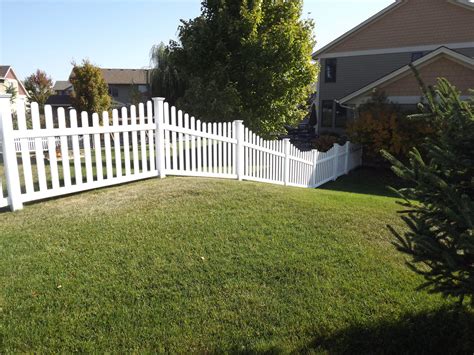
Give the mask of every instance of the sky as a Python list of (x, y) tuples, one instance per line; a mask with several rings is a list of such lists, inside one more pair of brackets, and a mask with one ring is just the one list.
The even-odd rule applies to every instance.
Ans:
[[(46, 71), (54, 80), (67, 80), (71, 70), (73, 61), (80, 62), (86, 58), (96, 65), (106, 68), (143, 68), (149, 66), (149, 53), (152, 46), (161, 42), (167, 43), (171, 39), (177, 40), (177, 30), (181, 19), (187, 20), (200, 15), (200, 0), (27, 0), (0, 0), (0, 65), (12, 65), (20, 79), (24, 79), (38, 68)], [(304, 0), (304, 10), (303, 17), (311, 17), (315, 22), (316, 49), (320, 48), (395, 1), (393, 0)]]

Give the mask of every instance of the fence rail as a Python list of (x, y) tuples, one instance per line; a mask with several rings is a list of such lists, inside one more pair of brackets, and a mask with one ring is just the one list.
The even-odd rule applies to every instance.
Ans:
[(158, 176), (163, 178), (167, 175), (214, 177), (255, 181), (301, 187), (317, 187), (346, 173), (361, 164), (361, 148), (349, 142), (342, 146), (336, 144), (327, 152), (309, 151), (304, 153), (292, 145), (287, 138), (277, 142), (264, 140), (244, 126), (242, 121), (213, 123), (203, 122), (169, 105), (161, 98), (156, 98), (144, 104), (112, 111), (111, 118), (107, 112), (89, 115), (83, 111), (78, 118), (77, 112), (71, 109), (67, 118), (64, 110), (59, 108), (57, 119), (53, 119), (51, 107), (45, 105), (45, 125), (40, 124), (38, 104), (34, 103), (30, 106), (33, 128), (27, 129), (24, 103), (19, 103), (16, 109), (18, 127), (14, 129), (12, 121), (12, 108), (7, 95), (0, 96), (0, 137), (3, 166), (0, 161), (0, 207), (8, 206), (13, 210), (21, 209), (24, 202), (31, 201)]

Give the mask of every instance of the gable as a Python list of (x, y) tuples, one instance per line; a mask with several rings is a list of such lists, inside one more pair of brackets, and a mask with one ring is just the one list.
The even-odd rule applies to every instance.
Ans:
[(8, 70), (5, 77), (6, 79), (15, 80), (17, 83), (18, 95), (22, 95), (27, 96), (27, 94), (26, 90), (23, 85), (23, 83), (19, 80), (11, 67), (10, 66), (10, 70)]
[[(438, 76), (448, 79), (458, 90), (467, 95), (470, 88), (474, 88), (474, 66), (465, 65), (458, 62), (447, 56), (439, 56), (438, 58), (418, 69), (421, 78), (426, 85), (436, 85)], [(391, 82), (380, 85), (378, 89), (385, 92), (387, 96), (421, 96), (419, 84), (411, 70), (405, 75)]]
[(474, 42), (474, 5), (468, 5), (447, 0), (405, 0), (393, 5), (390, 9), (339, 41), (318, 53), (331, 53), (378, 49), (410, 47), (424, 45)]

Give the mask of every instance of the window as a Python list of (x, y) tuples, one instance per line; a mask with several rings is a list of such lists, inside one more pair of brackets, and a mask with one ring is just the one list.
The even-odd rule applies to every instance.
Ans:
[(138, 85), (138, 91), (141, 93), (147, 93), (148, 91), (148, 86), (146, 85)]
[(332, 127), (333, 119), (333, 101), (331, 100), (326, 100), (322, 101), (322, 112), (321, 127), (326, 128), (330, 128)]
[(423, 57), (423, 52), (413, 52), (411, 58), (411, 60), (412, 62), (417, 60)]
[(111, 95), (112, 97), (116, 97), (120, 96), (118, 94), (118, 88), (111, 86), (109, 86), (109, 95)]
[(336, 82), (337, 70), (337, 59), (333, 58), (329, 59), (326, 59), (325, 64), (325, 82), (327, 83), (331, 83)]
[(335, 127), (340, 128), (344, 128), (346, 125), (348, 116), (348, 112), (347, 108), (344, 107), (337, 103), (336, 102), (335, 119)]

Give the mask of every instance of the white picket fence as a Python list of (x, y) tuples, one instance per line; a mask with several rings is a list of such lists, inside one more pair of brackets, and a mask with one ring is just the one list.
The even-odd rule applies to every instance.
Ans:
[(330, 151), (323, 153), (315, 150), (303, 152), (291, 145), (288, 139), (277, 141), (265, 141), (243, 125), (242, 121), (219, 123), (202, 122), (168, 105), (163, 98), (156, 98), (146, 103), (126, 109), (113, 110), (111, 121), (107, 112), (92, 115), (90, 127), (88, 114), (82, 111), (79, 124), (76, 111), (70, 109), (68, 120), (63, 109), (58, 109), (58, 120), (54, 122), (51, 107), (45, 106), (46, 127), (41, 127), (37, 103), (31, 103), (32, 129), (26, 127), (25, 105), (19, 104), (16, 108), (18, 119), (18, 129), (13, 129), (11, 109), (8, 95), (0, 96), (0, 124), (4, 169), (4, 179), (0, 180), (0, 207), (8, 206), (13, 210), (21, 209), (23, 203), (157, 176), (163, 178), (167, 175), (213, 177), (255, 181), (302, 187), (317, 187), (348, 172), (361, 164), (361, 148), (348, 142), (343, 146), (336, 144)]

